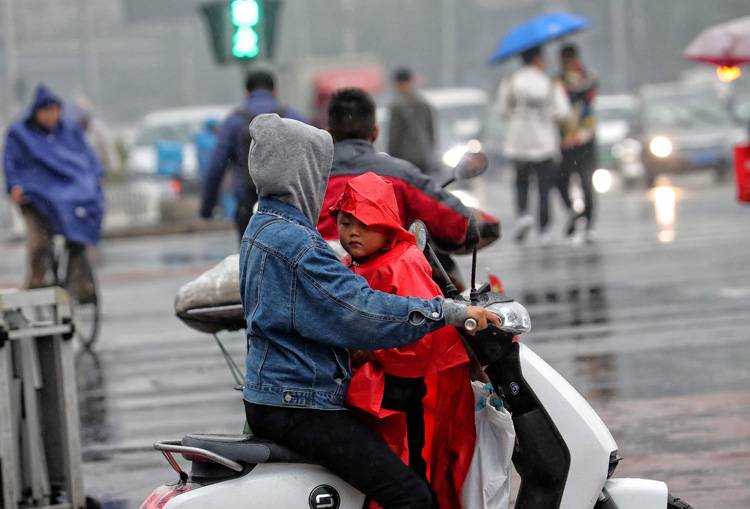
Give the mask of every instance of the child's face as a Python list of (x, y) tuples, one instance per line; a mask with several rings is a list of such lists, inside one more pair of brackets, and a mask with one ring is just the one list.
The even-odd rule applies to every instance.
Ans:
[(389, 240), (388, 236), (369, 228), (349, 213), (339, 211), (337, 218), (337, 225), (340, 241), (343, 247), (352, 258), (354, 260), (362, 261), (384, 249)]

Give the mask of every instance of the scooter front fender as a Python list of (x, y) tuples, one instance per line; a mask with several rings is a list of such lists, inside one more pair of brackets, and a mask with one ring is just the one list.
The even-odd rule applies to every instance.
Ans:
[(335, 509), (362, 509), (364, 501), (364, 495), (320, 466), (303, 464), (271, 463), (257, 465), (254, 469), (244, 476), (192, 490), (175, 497), (163, 509)]
[(632, 478), (608, 479), (605, 484), (605, 488), (615, 503), (618, 509), (667, 509), (668, 489), (666, 484), (660, 481)]

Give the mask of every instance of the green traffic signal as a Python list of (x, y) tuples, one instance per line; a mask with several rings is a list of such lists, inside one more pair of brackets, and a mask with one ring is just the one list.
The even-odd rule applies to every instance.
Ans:
[(231, 53), (236, 58), (256, 58), (260, 52), (259, 37), (256, 27), (260, 21), (261, 17), (261, 8), (258, 0), (231, 0), (230, 7), (231, 21), (235, 28), (232, 38), (232, 44)]

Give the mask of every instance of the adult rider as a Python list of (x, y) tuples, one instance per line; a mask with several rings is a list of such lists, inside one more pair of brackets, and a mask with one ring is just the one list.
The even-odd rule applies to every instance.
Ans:
[[(335, 222), (327, 212), (344, 190), (348, 181), (370, 170), (393, 184), (404, 228), (417, 219), (424, 221), (432, 239), (438, 246), (448, 251), (470, 249), (494, 226), (495, 231), (489, 234), (497, 238), (497, 219), (464, 206), (459, 199), (439, 186), (435, 181), (409, 162), (375, 150), (373, 144), (380, 134), (376, 121), (376, 108), (372, 97), (361, 89), (351, 88), (338, 91), (331, 99), (328, 110), (329, 131), (334, 139), (334, 161), (321, 215), (318, 222), (318, 229), (325, 240), (339, 239)], [(440, 261), (454, 280), (458, 278), (454, 263), (449, 257), (443, 256)]]
[(386, 509), (427, 509), (434, 506), (428, 485), (403, 463), (375, 433), (343, 406), (351, 376), (347, 349), (378, 349), (411, 344), (428, 333), (448, 325), (461, 325), (469, 316), (478, 320), (480, 330), (489, 322), (500, 324), (495, 316), (483, 309), (446, 299), (427, 300), (395, 296), (370, 289), (366, 282), (343, 265), (315, 228), (322, 206), (334, 151), (330, 133), (271, 113), (256, 117), (249, 127), (253, 141), (249, 156), (250, 173), (260, 197), (258, 212), (251, 220), (240, 245), (240, 289), (247, 325), (248, 351), (244, 399), (248, 421), (255, 434), (294, 449), (309, 460), (326, 467)]

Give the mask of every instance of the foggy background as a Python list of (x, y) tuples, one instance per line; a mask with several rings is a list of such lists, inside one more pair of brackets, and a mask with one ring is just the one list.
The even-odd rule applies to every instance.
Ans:
[[(696, 66), (682, 59), (681, 52), (687, 44), (704, 26), (750, 13), (748, 0), (657, 0), (575, 0), (561, 1), (519, 0), (285, 0), (278, 30), (275, 66), (310, 57), (360, 53), (373, 54), (380, 59), (388, 76), (396, 66), (409, 65), (420, 75), (422, 86), (478, 86), (494, 96), (499, 78), (516, 67), (516, 63), (488, 66), (488, 58), (504, 31), (517, 22), (546, 10), (565, 10), (590, 17), (593, 28), (573, 38), (581, 44), (585, 62), (600, 75), (602, 92), (634, 91), (643, 83), (676, 80), (683, 70)], [(241, 73), (238, 65), (216, 66), (210, 54), (205, 27), (197, 8), (205, 0), (0, 0), (0, 84), (3, 92), (1, 113), (5, 124), (26, 102), (36, 83), (44, 82), (68, 99), (83, 94), (94, 102), (103, 118), (112, 125), (130, 124), (151, 110), (175, 106), (237, 102), (241, 96)], [(551, 70), (556, 69), (556, 55), (550, 50), (546, 56)], [(307, 110), (299, 97), (282, 97), (286, 101)]]

